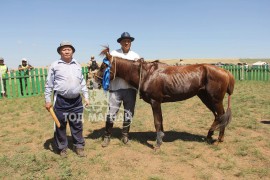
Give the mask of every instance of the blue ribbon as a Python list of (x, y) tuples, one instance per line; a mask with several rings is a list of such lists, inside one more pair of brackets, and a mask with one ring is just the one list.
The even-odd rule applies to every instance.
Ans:
[(103, 61), (104, 64), (108, 65), (104, 72), (103, 77), (102, 84), (104, 91), (108, 91), (109, 90), (110, 82), (110, 67), (111, 69), (110, 61), (106, 58), (104, 58)]

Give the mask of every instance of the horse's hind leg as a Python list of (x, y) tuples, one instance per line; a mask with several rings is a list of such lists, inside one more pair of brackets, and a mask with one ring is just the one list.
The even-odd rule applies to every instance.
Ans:
[(202, 90), (198, 93), (198, 96), (205, 105), (206, 105), (208, 109), (212, 111), (212, 112), (215, 117), (214, 121), (211, 126), (209, 130), (206, 138), (208, 142), (209, 143), (213, 143), (214, 141), (212, 137), (214, 133), (214, 132), (217, 127), (219, 123), (217, 117), (218, 117), (216, 113), (215, 114), (216, 110), (216, 106), (211, 97), (206, 91)]
[(225, 112), (224, 109), (222, 102), (217, 106), (218, 119), (219, 118), (218, 120), (219, 124), (219, 133), (218, 142), (222, 142), (224, 141), (225, 127), (227, 125), (222, 124), (222, 122), (220, 118), (222, 118), (222, 114), (223, 116)]
[(215, 105), (217, 114), (215, 121), (219, 122), (217, 124), (219, 129), (219, 133), (218, 142), (222, 142), (224, 141), (225, 125), (223, 125), (221, 120), (220, 119), (225, 112), (224, 109), (222, 102), (220, 102)]

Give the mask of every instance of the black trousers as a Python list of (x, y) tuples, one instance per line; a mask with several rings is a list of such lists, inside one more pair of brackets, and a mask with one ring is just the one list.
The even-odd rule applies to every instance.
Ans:
[(68, 142), (67, 138), (66, 131), (67, 122), (69, 122), (70, 129), (74, 146), (78, 148), (82, 148), (85, 146), (85, 142), (83, 136), (83, 129), (82, 118), (83, 108), (82, 99), (80, 95), (76, 98), (72, 99), (63, 98), (65, 97), (58, 95), (56, 95), (56, 99), (55, 103), (54, 108), (55, 113), (61, 125), (60, 129), (56, 127), (56, 129), (54, 135), (55, 144), (59, 150), (66, 149), (68, 146)]

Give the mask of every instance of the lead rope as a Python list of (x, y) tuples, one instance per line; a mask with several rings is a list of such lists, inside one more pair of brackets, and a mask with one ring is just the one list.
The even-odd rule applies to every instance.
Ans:
[[(115, 69), (113, 81), (115, 79), (116, 75), (116, 58), (115, 61)], [(114, 57), (112, 55), (112, 61), (114, 61)]]
[(142, 72), (142, 64), (141, 62), (140, 70), (139, 83), (137, 94), (139, 93), (141, 84)]

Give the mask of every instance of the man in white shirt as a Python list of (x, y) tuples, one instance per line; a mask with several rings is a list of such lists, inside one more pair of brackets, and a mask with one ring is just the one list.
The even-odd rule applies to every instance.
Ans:
[[(117, 112), (118, 112), (122, 102), (125, 110), (124, 115), (124, 119), (122, 133), (122, 143), (127, 144), (129, 140), (128, 137), (130, 126), (134, 112), (135, 105), (136, 99), (136, 88), (127, 83), (124, 79), (117, 77), (111, 82), (110, 86), (109, 107), (109, 112), (107, 116), (106, 122), (104, 139), (102, 143), (102, 147), (106, 147), (109, 145), (113, 124), (113, 120), (114, 122)], [(135, 39), (127, 32), (122, 33), (120, 38), (117, 39), (117, 42), (120, 43), (121, 47), (120, 49), (112, 51), (110, 54), (113, 56), (115, 56), (134, 61), (140, 58), (138, 54), (130, 50), (131, 46), (131, 42)]]

